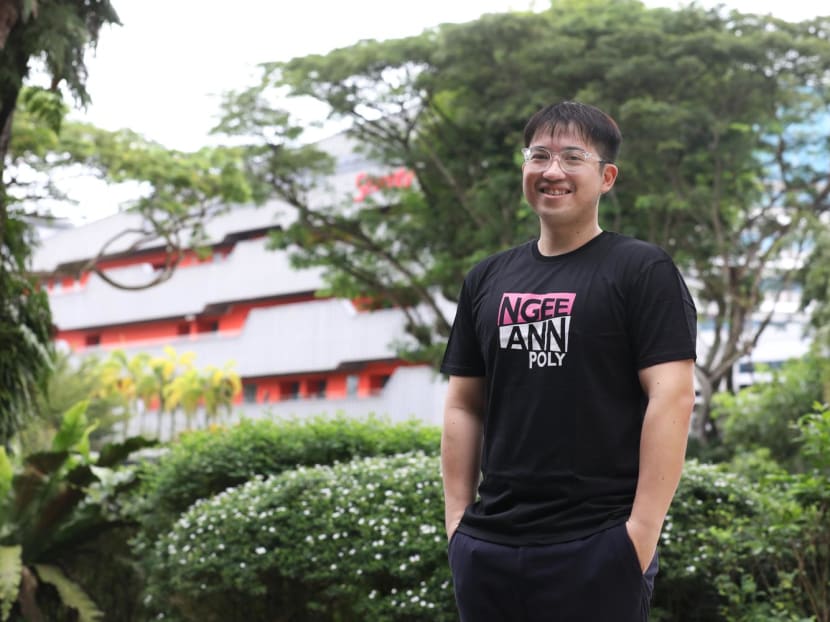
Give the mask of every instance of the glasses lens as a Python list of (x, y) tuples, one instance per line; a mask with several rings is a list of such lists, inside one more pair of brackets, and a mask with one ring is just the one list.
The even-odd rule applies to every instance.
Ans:
[(538, 147), (532, 147), (525, 150), (525, 161), (528, 167), (534, 170), (543, 170), (547, 169), (551, 162), (552, 154), (545, 149)]
[(561, 170), (567, 173), (574, 173), (580, 171), (586, 163), (588, 158), (588, 154), (580, 149), (566, 149), (557, 153), (552, 153), (546, 149), (541, 147), (532, 147), (524, 150), (524, 156), (527, 167), (535, 171), (543, 171), (548, 169), (551, 165), (553, 159), (557, 159)]
[(562, 169), (567, 172), (577, 172), (586, 163), (586, 159), (587, 154), (583, 151), (579, 149), (566, 149), (559, 153), (559, 158)]

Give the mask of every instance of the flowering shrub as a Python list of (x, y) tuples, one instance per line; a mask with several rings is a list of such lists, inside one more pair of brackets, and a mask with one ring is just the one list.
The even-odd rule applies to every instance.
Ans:
[(732, 568), (725, 568), (724, 557), (727, 553), (733, 557), (732, 562), (742, 558), (747, 552), (735, 549), (735, 543), (724, 542), (724, 534), (739, 523), (754, 520), (759, 511), (757, 494), (748, 478), (729, 471), (724, 465), (703, 464), (692, 460), (686, 463), (681, 481), (664, 525), (660, 545), (660, 570), (655, 583), (653, 620), (674, 622), (722, 620), (721, 611), (723, 600), (718, 588), (717, 577)]
[[(661, 538), (661, 569), (656, 582), (653, 620), (677, 622), (719, 621), (738, 622), (801, 622), (830, 619), (830, 599), (827, 588), (830, 571), (830, 516), (826, 481), (811, 475), (790, 474), (761, 454), (743, 456), (742, 472), (752, 465), (756, 472), (752, 478), (733, 472), (735, 465), (709, 465), (688, 461)], [(821, 491), (822, 502), (803, 498), (804, 488)]]
[(276, 474), (299, 465), (331, 464), (337, 461), (345, 461), (357, 456), (386, 455), (416, 450), (431, 454), (439, 452), (440, 429), (415, 420), (399, 423), (393, 423), (374, 417), (359, 419), (339, 415), (301, 420), (244, 420), (232, 427), (191, 432), (184, 435), (157, 464), (147, 466), (136, 517), (142, 525), (138, 544), (152, 542), (162, 533), (196, 500), (206, 498), (258, 475)]
[(457, 619), (446, 557), (446, 539), (443, 532), (443, 503), (438, 459), (420, 452), (364, 459), (331, 466), (303, 467), (276, 476), (258, 477), (245, 484), (194, 504), (154, 546), (147, 593), (149, 606), (157, 612), (157, 619), (213, 621), (256, 620), (331, 621), (349, 620), (442, 622)]
[[(147, 603), (157, 619), (204, 621), (264, 620), (308, 622), (456, 620), (446, 556), (438, 459), (419, 452), (286, 471), (279, 475), (256, 475), (252, 481), (195, 503), (144, 554), (143, 564), (148, 570)], [(801, 421), (804, 454), (815, 458), (814, 471), (801, 475), (787, 473), (762, 453), (742, 455), (740, 463), (719, 466), (689, 461), (663, 531), (652, 621), (657, 622), (799, 622), (826, 618), (830, 605), (825, 589), (830, 571), (830, 525), (827, 498), (829, 417), (827, 409)]]

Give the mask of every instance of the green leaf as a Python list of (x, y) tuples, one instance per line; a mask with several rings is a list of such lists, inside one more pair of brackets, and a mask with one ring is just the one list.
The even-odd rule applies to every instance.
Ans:
[(64, 414), (61, 426), (56, 435), (53, 442), (53, 450), (58, 451), (69, 451), (77, 448), (78, 444), (83, 444), (84, 439), (88, 437), (90, 430), (87, 425), (86, 412), (89, 403), (86, 399), (75, 404)]
[(70, 579), (57, 567), (45, 564), (35, 564), (34, 568), (42, 581), (52, 584), (57, 590), (64, 604), (78, 611), (79, 615), (78, 622), (95, 622), (101, 619), (104, 615), (84, 590), (76, 583)]
[(0, 446), (0, 498), (3, 498), (10, 491), (13, 475), (13, 467), (4, 447)]
[(141, 449), (157, 445), (157, 441), (138, 436), (126, 439), (123, 443), (114, 443), (108, 444), (101, 449), (96, 465), (103, 467), (111, 467), (119, 463), (132, 453)]
[(38, 5), (36, 0), (23, 0), (22, 5), (21, 18), (24, 23), (28, 21), (32, 16), (37, 17)]
[(49, 452), (39, 452), (31, 454), (25, 458), (25, 465), (36, 471), (43, 476), (58, 471), (65, 463), (69, 455), (67, 451), (51, 451)]
[(20, 585), (22, 569), (22, 547), (18, 545), (14, 546), (0, 546), (0, 622), (4, 622), (8, 619), (13, 605), (17, 598)]

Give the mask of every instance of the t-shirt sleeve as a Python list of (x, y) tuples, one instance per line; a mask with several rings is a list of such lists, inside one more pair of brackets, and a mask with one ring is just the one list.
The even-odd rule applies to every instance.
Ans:
[(636, 364), (639, 369), (666, 362), (696, 358), (696, 310), (693, 300), (679, 271), (669, 258), (655, 262), (643, 270), (635, 281), (629, 296), (628, 313), (629, 331)]
[(486, 376), (486, 369), (475, 327), (472, 299), (470, 288), (469, 279), (465, 279), (460, 295), (455, 317), (440, 369), (443, 374), (462, 376)]

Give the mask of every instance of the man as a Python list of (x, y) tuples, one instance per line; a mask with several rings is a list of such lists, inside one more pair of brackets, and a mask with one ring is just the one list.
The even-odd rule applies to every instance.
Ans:
[(544, 107), (529, 120), (524, 133), (523, 191), (540, 221), (539, 239), (485, 259), (471, 270), (463, 284), (456, 317), (441, 369), (450, 376), (444, 414), (442, 457), (450, 563), (461, 622), (639, 622), (647, 619), (657, 562), (656, 551), (662, 525), (681, 474), (694, 395), (695, 306), (671, 258), (656, 246), (600, 229), (598, 218), (599, 198), (613, 188), (619, 169), (614, 163), (622, 138), (616, 123), (599, 109), (573, 101)]

